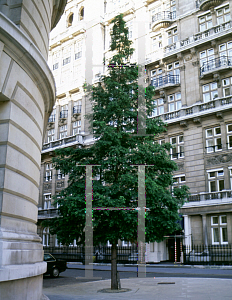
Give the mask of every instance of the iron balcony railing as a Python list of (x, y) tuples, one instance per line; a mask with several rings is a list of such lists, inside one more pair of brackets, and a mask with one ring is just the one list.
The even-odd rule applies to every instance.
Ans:
[(80, 114), (81, 112), (81, 105), (76, 105), (78, 106), (74, 106), (73, 109), (73, 114)]
[(217, 25), (204, 31), (198, 33), (194, 35), (188, 37), (182, 40), (176, 42), (172, 44), (165, 47), (164, 50), (165, 56), (170, 55), (168, 54), (177, 51), (181, 48), (189, 48), (194, 46), (194, 44), (200, 45), (199, 44), (204, 42), (215, 38), (219, 36), (228, 34), (229, 33), (232, 26), (232, 21), (229, 21), (222, 24), (218, 25)]
[(176, 17), (176, 12), (164, 11), (162, 12), (160, 12), (156, 14), (153, 16), (152, 17), (152, 23), (153, 23), (160, 21), (164, 21), (162, 20), (168, 21), (166, 20), (170, 21), (174, 20)]
[[(224, 191), (216, 192), (201, 193), (199, 194), (193, 194), (188, 197), (188, 202), (206, 201), (211, 200), (232, 199), (232, 191), (230, 190), (222, 190)], [(185, 204), (185, 205), (186, 206), (188, 203)]]
[(202, 67), (200, 69), (200, 75), (203, 76), (205, 72), (206, 73), (212, 71), (219, 68), (225, 67), (232, 67), (232, 57), (223, 56), (223, 57), (216, 58), (208, 61), (208, 62), (203, 63)]
[(64, 110), (60, 111), (60, 118), (62, 119), (63, 118), (67, 118), (68, 116), (68, 110)]
[(50, 116), (48, 120), (49, 123), (51, 123), (55, 122), (55, 115), (51, 116)]
[(178, 75), (171, 75), (169, 74), (164, 76), (158, 77), (156, 77), (152, 78), (151, 83), (152, 86), (157, 87), (162, 87), (166, 85), (172, 85), (179, 84), (180, 82), (180, 76)]

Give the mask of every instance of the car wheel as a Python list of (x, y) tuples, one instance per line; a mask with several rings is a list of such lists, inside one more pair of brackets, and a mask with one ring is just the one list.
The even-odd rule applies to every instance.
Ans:
[(58, 268), (54, 268), (51, 273), (51, 277), (57, 278), (58, 276), (59, 278), (59, 273), (60, 273)]

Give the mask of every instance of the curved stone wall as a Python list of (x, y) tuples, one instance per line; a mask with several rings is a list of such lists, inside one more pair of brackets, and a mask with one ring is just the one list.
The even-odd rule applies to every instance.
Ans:
[[(18, 6), (10, 7), (11, 1), (5, 0), (0, 2), (0, 51), (0, 283), (1, 299), (36, 299), (40, 299), (42, 295), (42, 275), (46, 270), (46, 264), (43, 260), (43, 248), (37, 232), (36, 224), (38, 211), (37, 207), (38, 201), (41, 152), (44, 130), (55, 100), (55, 86), (53, 76), (46, 62), (48, 47), (48, 39), (50, 30), (52, 26), (52, 19), (58, 20), (66, 1), (20, 0)], [(55, 13), (51, 14), (54, 7)]]

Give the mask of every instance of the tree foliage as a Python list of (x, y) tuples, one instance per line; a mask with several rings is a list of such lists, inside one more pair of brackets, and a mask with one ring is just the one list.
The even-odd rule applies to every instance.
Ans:
[[(187, 193), (187, 187), (175, 188), (172, 192), (171, 187), (173, 183), (173, 173), (177, 168), (175, 162), (170, 159), (169, 152), (171, 146), (167, 143), (163, 145), (158, 143), (159, 134), (166, 130), (166, 125), (158, 118), (150, 118), (149, 116), (154, 108), (152, 99), (155, 92), (152, 86), (147, 87), (145, 93), (147, 118), (146, 119), (146, 136), (137, 136), (138, 95), (139, 91), (138, 84), (138, 66), (129, 62), (134, 50), (130, 47), (132, 42), (128, 38), (128, 30), (121, 14), (112, 21), (113, 27), (111, 35), (112, 40), (110, 49), (113, 55), (109, 63), (107, 74), (101, 77), (99, 83), (91, 88), (91, 99), (93, 108), (92, 119), (92, 126), (93, 134), (96, 139), (95, 143), (88, 148), (65, 148), (57, 150), (54, 160), (56, 169), (60, 169), (63, 174), (69, 174), (68, 186), (56, 197), (56, 201), (59, 205), (59, 217), (49, 221), (50, 232), (57, 235), (59, 241), (65, 244), (71, 244), (75, 238), (78, 244), (84, 244), (85, 212), (85, 165), (93, 165), (93, 192), (93, 207), (117, 207), (138, 208), (138, 168), (133, 165), (147, 165), (146, 170), (146, 207), (150, 209), (146, 213), (146, 242), (162, 241), (165, 235), (169, 235), (178, 229), (178, 209), (182, 206)], [(93, 215), (94, 244), (110, 242), (114, 243), (120, 240), (137, 241), (137, 211), (119, 210), (94, 210)]]

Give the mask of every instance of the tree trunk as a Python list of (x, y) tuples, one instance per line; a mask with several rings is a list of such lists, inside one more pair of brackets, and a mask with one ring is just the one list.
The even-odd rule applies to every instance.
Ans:
[(118, 289), (117, 274), (117, 243), (115, 242), (112, 243), (111, 252), (111, 288), (112, 290), (116, 290)]

